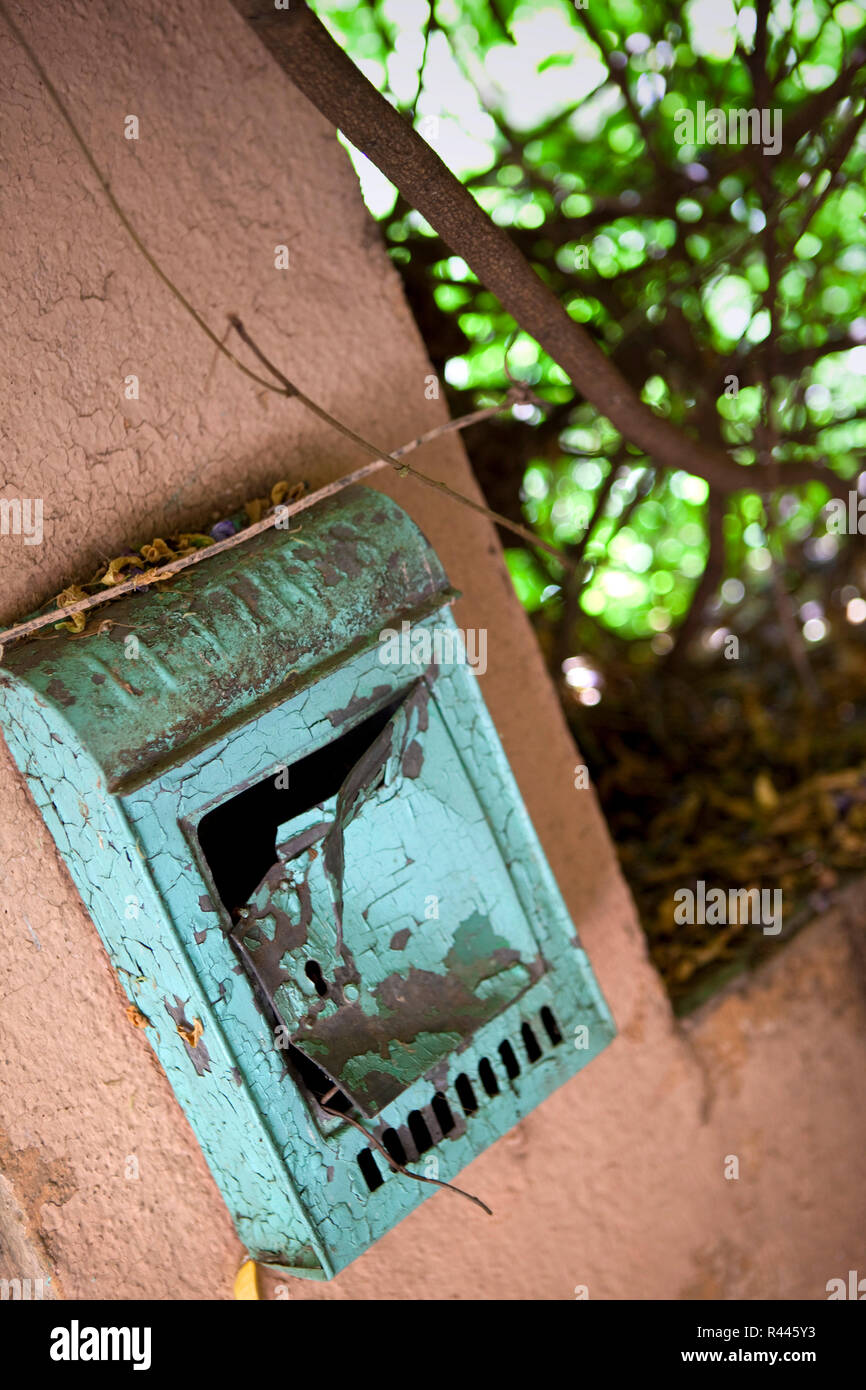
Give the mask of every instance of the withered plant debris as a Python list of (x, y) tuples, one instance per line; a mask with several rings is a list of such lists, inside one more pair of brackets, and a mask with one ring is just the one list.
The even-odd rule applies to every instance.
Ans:
[[(751, 659), (677, 672), (660, 663), (642, 667), (619, 660), (598, 661), (604, 682), (602, 702), (585, 708), (571, 690), (564, 694), (571, 722), (597, 791), (626, 877), (635, 898), (652, 956), (679, 1013), (689, 1010), (742, 969), (762, 962), (808, 920), (830, 908), (834, 894), (866, 870), (866, 645), (860, 632), (835, 623), (832, 641), (811, 657), (820, 700), (814, 708), (784, 658), (755, 650)], [(678, 924), (674, 916), (676, 891), (695, 887), (703, 879), (707, 889), (782, 889), (783, 926), (778, 936), (765, 935), (758, 923)]]
[[(268, 496), (252, 498), (245, 503), (241, 511), (215, 523), (208, 534), (196, 532), (173, 533), (166, 539), (158, 536), (137, 551), (130, 550), (102, 565), (87, 584), (68, 586), (53, 600), (60, 609), (86, 598), (104, 587), (111, 587), (148, 570), (156, 568), (212, 545), (260, 521), (262, 517), (279, 506), (299, 500), (306, 492), (306, 484), (282, 479), (273, 485)], [(89, 635), (99, 629), (93, 621), (87, 628), (87, 614), (80, 612), (54, 625), (58, 629), (64, 629), (76, 636)]]

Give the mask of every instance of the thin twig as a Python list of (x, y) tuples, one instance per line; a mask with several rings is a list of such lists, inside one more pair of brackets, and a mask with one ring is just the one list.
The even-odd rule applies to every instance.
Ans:
[(422, 93), (429, 43), (430, 34), (433, 17), (434, 0), (428, 0), (428, 10), (424, 26), (422, 54), (418, 72), (417, 85), (414, 98), (410, 108), (411, 119), (414, 123), (416, 115), (417, 105)]
[(318, 1103), (321, 1109), (327, 1114), (351, 1125), (363, 1135), (366, 1141), (373, 1145), (386, 1159), (393, 1170), (407, 1177), (444, 1188), (462, 1196), (485, 1211), (489, 1215), (493, 1215), (492, 1209), (479, 1198), (454, 1185), (443, 1180), (415, 1173), (392, 1157), (381, 1142), (358, 1121), (345, 1113), (330, 1108), (320, 1099)]
[[(831, 193), (838, 190), (839, 186), (836, 181), (842, 167), (856, 140), (861, 128), (866, 120), (866, 103), (857, 117), (852, 119), (847, 128), (841, 132), (822, 164), (822, 169), (828, 172), (829, 176), (821, 192), (814, 196), (805, 213), (804, 219), (790, 244), (789, 260), (794, 256), (794, 249)], [(812, 181), (812, 188), (817, 180), (817, 176)]]
[[(765, 473), (771, 484), (762, 494), (766, 522), (767, 548), (770, 558), (770, 577), (783, 636), (794, 668), (809, 704), (814, 706), (820, 703), (820, 690), (811, 665), (802, 634), (794, 618), (793, 599), (785, 583), (780, 562), (774, 552), (774, 533), (779, 531), (778, 494), (783, 484), (778, 451), (780, 432), (773, 386), (778, 369), (777, 330), (780, 305), (780, 281), (787, 262), (780, 254), (777, 239), (778, 219), (772, 215), (772, 183), (763, 160), (759, 180), (765, 215), (764, 239), (767, 280), (765, 304), (769, 312), (769, 333), (759, 349), (763, 390), (762, 411), (754, 434), (759, 456), (764, 451)], [(801, 237), (834, 182), (833, 160), (839, 148), (839, 141), (828, 163), (830, 174), (825, 191), (813, 202), (800, 233)], [(863, 119), (862, 114), (854, 128), (852, 142)], [(844, 162), (845, 153), (840, 153), (836, 169)], [(758, 101), (759, 106), (766, 104), (762, 94)]]
[(570, 552), (577, 566), (581, 563), (596, 526), (602, 515), (615, 482), (625, 457), (625, 451), (621, 450), (611, 461), (610, 469), (597, 494), (593, 510), (582, 536)]
[[(555, 639), (555, 669), (558, 674), (562, 672), (564, 662), (571, 654), (572, 635), (580, 612), (580, 598), (594, 568), (594, 564), (584, 558), (594, 530), (604, 511), (626, 451), (622, 449), (610, 462), (610, 469), (597, 494), (593, 511), (579, 541), (570, 547), (568, 552), (575, 568), (562, 582), (563, 607)], [(636, 506), (646, 498), (655, 480), (654, 469), (639, 478), (634, 495), (617, 521), (617, 532), (625, 526)], [(633, 466), (642, 470), (647, 467), (630, 460)]]
[(12, 34), (27, 56), (82, 152), (112, 208), (131, 238), (154, 272), (220, 352), (248, 377), (264, 388), (275, 391), (273, 384), (250, 370), (232, 353), (163, 270), (150, 252), (114, 195), (107, 179), (99, 167), (67, 108), (35, 53), (10, 15), (5, 3), (0, 0), (0, 12)]
[(671, 634), (673, 645), (668, 651), (666, 659), (668, 666), (673, 670), (682, 668), (694, 635), (704, 621), (704, 610), (721, 583), (725, 567), (725, 550), (724, 519), (726, 511), (725, 498), (710, 488), (707, 506), (707, 524), (708, 550), (704, 570), (693, 592), (688, 610), (683, 621)]
[(662, 182), (668, 182), (676, 174), (673, 169), (664, 165), (661, 161), (649, 128), (635, 101), (629, 85), (626, 67), (620, 68), (613, 63), (610, 52), (605, 46), (598, 27), (590, 17), (584, 7), (576, 13), (590, 40), (599, 50), (608, 72), (608, 80), (618, 87), (624, 99), (632, 120), (644, 142), (648, 154)]
[(114, 585), (99, 593), (40, 615), (0, 633), (0, 661), (6, 645), (80, 612), (84, 612), (153, 584), (165, 581), (184, 570), (216, 554), (226, 551), (271, 528), (278, 522), (302, 512), (351, 485), (359, 483), (378, 471), (400, 460), (404, 455), (449, 432), (469, 427), (500, 412), (502, 404), (477, 410), (433, 428), (396, 449), (389, 458), (379, 458), (325, 485), (294, 503), (286, 504), (260, 520), (245, 527), (234, 535), (157, 568), (142, 572), (134, 578)]
[[(0, 11), (13, 35), (29, 58), (99, 182), (112, 208), (133, 241), (155, 273), (219, 351), (251, 380), (275, 394), (297, 398), (307, 409), (367, 452), (375, 459), (395, 463), (395, 455), (375, 446), (331, 415), (286, 378), (241, 331), (241, 336), (280, 384), (276, 385), (252, 370), (233, 354), (159, 265), (117, 200), (67, 109), (32, 49), (10, 16), (4, 2), (0, 0)], [(530, 544), (546, 551), (564, 564), (568, 563), (562, 552), (535, 536), (531, 531), (454, 490), (446, 484), (402, 465), (399, 471), (436, 490), (519, 536)], [(239, 320), (230, 317), (233, 327), (240, 332)]]
[(281, 12), (247, 4), (247, 0), (231, 0), (287, 75), (320, 112), (375, 164), (437, 232), (454, 254), (462, 257), (504, 309), (548, 353), (582, 394), (627, 438), (661, 466), (699, 475), (725, 491), (754, 485), (745, 466), (737, 463), (728, 453), (694, 439), (643, 402), (615, 364), (584, 327), (571, 318), (553, 290), (528, 262), (505, 231), (493, 222), (435, 152), (359, 71), (304, 2)]
[[(381, 449), (334, 417), (287, 378), (265, 355), (250, 336), (237, 316), (231, 316), (232, 325), (257, 358), (275, 377), (282, 385), (284, 395), (292, 395), (312, 413), (327, 423), (338, 432), (377, 459), (392, 464), (402, 476), (409, 476), (417, 481), (442, 493), (520, 537), (531, 546), (544, 550), (569, 570), (572, 566), (566, 553), (541, 539), (530, 529), (454, 490), (444, 483), (400, 461), (398, 455)], [(527, 395), (526, 388), (519, 389), (521, 399)]]
[[(794, 618), (793, 607), (794, 601), (784, 581), (779, 561), (770, 548), (771, 564), (770, 573), (776, 608), (786, 645), (807, 701), (813, 708), (822, 702), (821, 691), (813, 671), (801, 632)], [(764, 496), (764, 500), (769, 529), (773, 522), (773, 513), (769, 497)]]

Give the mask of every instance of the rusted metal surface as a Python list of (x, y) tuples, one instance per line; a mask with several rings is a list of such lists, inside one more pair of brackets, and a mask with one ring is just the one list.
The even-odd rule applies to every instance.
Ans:
[[(449, 583), (431, 548), (417, 543), (417, 530), (398, 506), (383, 495), (358, 486), (311, 509), (293, 531), (273, 529), (176, 577), (161, 593), (149, 589), (121, 599), (106, 612), (111, 628), (71, 642), (63, 633), (10, 648), (0, 672), (22, 677), (34, 691), (61, 706), (80, 743), (98, 753), (113, 789), (121, 790), (178, 760), (317, 678), (328, 665), (373, 642), (384, 624), (446, 600)], [(140, 659), (129, 658), (131, 637), (138, 645)]]
[[(488, 825), (431, 695), (434, 677), (430, 673), (407, 693), (393, 716), (357, 761), (335, 797), (281, 828), (278, 858), (241, 914), (233, 935), (248, 968), (287, 1029), (291, 1042), (320, 1068), (370, 1117), (519, 997), (544, 970), (541, 952), (524, 919), (505, 867), (492, 846)], [(420, 895), (420, 886), (447, 883), (447, 894)], [(388, 944), (397, 927), (406, 935), (397, 947)], [(508, 924), (507, 936), (496, 929), (497, 919)]]
[(104, 942), (122, 984), (198, 1137), (243, 1240), (255, 1257), (307, 1277), (331, 1277), (434, 1190), (389, 1170), (380, 1152), (334, 1111), (347, 1113), (388, 1149), (448, 1180), (607, 1045), (614, 1028), (531, 824), (471, 670), (456, 660), (435, 668), (407, 653), (386, 663), (377, 637), (405, 620), (415, 635), (454, 629), (447, 578), (422, 535), (392, 501), (362, 490), (307, 513), (298, 534), (271, 532), (192, 570), (161, 593), (147, 592), (114, 605), (112, 632), (78, 640), (66, 633), (13, 648), (0, 672), (0, 713), (6, 737)]

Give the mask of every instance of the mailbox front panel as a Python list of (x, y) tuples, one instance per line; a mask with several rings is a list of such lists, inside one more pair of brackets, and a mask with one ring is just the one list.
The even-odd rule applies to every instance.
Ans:
[(462, 764), (435, 698), (435, 678), (414, 683), (346, 778), (345, 790), (278, 828), (277, 859), (244, 909), (232, 935), (250, 974), (270, 1001), (295, 1047), (321, 1068), (364, 1115), (373, 1116), (524, 993), (543, 972), (545, 964), (481, 805)]
[[(259, 1119), (285, 1164), (310, 1234), (299, 1260), (296, 1245), (251, 1247), (257, 1257), (303, 1275), (314, 1251), (326, 1274), (340, 1269), (435, 1190), (391, 1170), (380, 1149), (318, 1102), (324, 1096), (330, 1111), (357, 1099), (353, 1116), (388, 1151), (447, 1182), (545, 1097), (593, 1058), (613, 1036), (613, 1025), (531, 825), (472, 672), (464, 664), (433, 671), (415, 664), (383, 666), (378, 648), (353, 658), (316, 687), (253, 721), (250, 726), (124, 798), (124, 807), (161, 894), (187, 906), (173, 920), (180, 940)], [(316, 959), (331, 994), (322, 1011), (351, 1017), (363, 1001), (341, 993), (349, 979), (345, 955), (334, 956), (333, 891), (324, 874), (321, 827), (334, 825), (335, 795), (286, 823), (272, 810), (265, 833), (274, 846), (272, 865), (247, 899), (259, 912), (264, 949), (277, 940), (286, 863), (294, 861), (296, 888), (310, 867), (308, 939), (294, 950), (271, 952), (271, 964), (291, 976), (270, 993), (238, 945), (256, 932), (256, 920), (221, 899), (218, 882), (234, 881), (220, 845), (230, 846), (236, 823), (238, 849), (252, 856), (253, 798), (282, 778), (291, 799), (294, 767), (302, 768), (311, 753), (326, 760), (341, 738), (360, 732), (361, 761), (376, 762), (365, 726), (403, 701), (421, 682), (436, 713), (432, 752), (447, 793), (449, 834), (414, 860), (397, 838), (401, 822), (409, 825), (410, 848), (424, 826), (413, 826), (410, 803), (418, 793), (401, 769), (410, 738), (394, 743), (401, 772), (386, 786), (387, 773), (344, 831), (343, 925), (355, 945), (363, 922), (372, 964), (359, 987), (373, 995), (385, 968), (395, 997), (419, 973), (438, 974), (446, 988), (453, 954), (471, 946), (482, 1013), (458, 1029), (442, 1009), (420, 1014), (415, 1038), (394, 1049), (382, 1045), (384, 1076), (392, 1077), (404, 1049), (414, 1063), (399, 1078), (400, 1091), (390, 1101), (357, 1087), (357, 1073), (337, 1075), (300, 1026), (321, 998), (305, 964)], [(468, 891), (464, 856), (467, 842), (505, 874), (507, 885), (494, 913), (479, 877), (468, 914), (455, 890)], [(506, 988), (488, 1009), (483, 975), (498, 959)], [(203, 849), (213, 812), (226, 816), (224, 838)], [(305, 913), (295, 897), (281, 923), (285, 941)], [(446, 609), (417, 624), (432, 631), (454, 623)], [(402, 855), (396, 896), (388, 874)], [(424, 916), (438, 898), (439, 920)], [(397, 801), (408, 788), (412, 793), (398, 814)], [(195, 997), (186, 1003), (187, 1018), (195, 1016)], [(512, 960), (520, 974), (507, 977)]]

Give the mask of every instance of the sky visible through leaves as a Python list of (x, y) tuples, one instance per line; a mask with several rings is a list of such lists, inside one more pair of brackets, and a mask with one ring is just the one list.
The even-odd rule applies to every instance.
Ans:
[[(651, 408), (700, 436), (709, 429), (739, 463), (754, 465), (765, 389), (776, 430), (780, 482), (770, 520), (761, 496), (744, 488), (724, 499), (724, 562), (720, 577), (719, 622), (753, 589), (768, 585), (773, 558), (796, 554), (805, 569), (831, 562), (844, 539), (826, 532), (827, 488), (818, 481), (784, 487), (786, 461), (824, 462), (856, 488), (866, 436), (866, 137), (860, 128), (827, 195), (804, 225), (804, 216), (830, 183), (834, 144), (864, 100), (862, 85), (827, 111), (821, 129), (800, 129), (812, 99), (829, 89), (866, 35), (864, 0), (782, 0), (769, 8), (764, 67), (771, 83), (765, 104), (782, 110), (786, 141), (777, 157), (762, 162), (746, 147), (678, 144), (675, 113), (698, 106), (754, 108), (756, 8), (727, 0), (694, 0), (684, 5), (591, 0), (584, 14), (566, 1), (394, 0), (363, 4), (318, 0), (314, 8), (365, 75), (402, 110), (498, 225), (506, 227), (576, 321), (588, 327)], [(559, 367), (515, 323), (364, 156), (349, 148), (367, 205), (382, 225), (390, 255), (404, 272), (421, 263), (431, 303), (454, 323), (457, 348), (440, 363), (453, 414), (492, 402), (506, 389), (505, 347), (510, 368), (557, 411), (553, 441), (533, 407), (516, 407), (540, 443), (536, 455), (530, 446), (516, 481), (524, 517), (544, 539), (565, 547), (579, 543), (611, 471), (616, 473), (584, 554), (589, 566), (579, 600), (582, 612), (613, 634), (647, 642), (661, 655), (688, 609), (707, 560), (708, 483), (692, 474), (659, 470), (575, 392)], [(518, 595), (530, 612), (560, 601), (562, 571), (528, 549), (508, 548), (507, 557)], [(820, 602), (800, 606), (804, 640), (818, 644), (827, 636)], [(765, 228), (770, 210), (779, 272), (770, 296)], [(772, 354), (765, 352), (775, 313)], [(849, 620), (866, 617), (862, 601)]]

